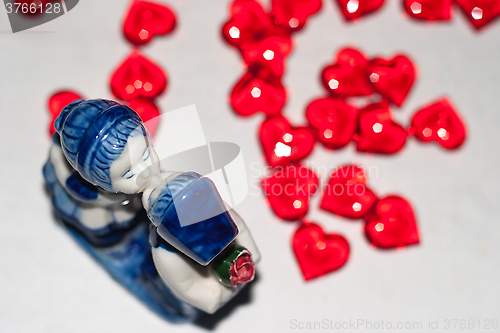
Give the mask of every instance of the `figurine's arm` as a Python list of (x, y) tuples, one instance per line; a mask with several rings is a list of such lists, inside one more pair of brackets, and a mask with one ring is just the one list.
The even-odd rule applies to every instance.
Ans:
[(222, 299), (233, 293), (229, 288), (224, 286), (217, 281), (212, 274), (209, 266), (202, 266), (187, 257), (176, 252), (171, 252), (160, 247), (152, 249), (153, 258), (158, 271), (163, 280), (172, 290), (178, 297), (190, 304), (208, 313), (212, 314), (218, 309)]
[[(152, 248), (153, 257), (156, 267), (163, 280), (172, 290), (177, 296), (194, 306), (208, 313), (214, 313), (219, 308), (233, 297), (238, 287), (224, 286), (212, 272), (212, 264), (205, 266), (201, 266), (189, 258), (177, 252), (172, 252), (161, 247)], [(256, 264), (260, 259), (260, 254), (251, 235), (244, 222), (238, 214), (232, 210), (228, 210), (231, 216), (238, 227), (239, 233), (235, 241), (236, 244), (246, 248), (252, 255), (252, 259)]]

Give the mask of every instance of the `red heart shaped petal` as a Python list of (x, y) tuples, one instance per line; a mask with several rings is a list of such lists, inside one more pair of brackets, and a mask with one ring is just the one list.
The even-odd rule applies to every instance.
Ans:
[(285, 62), (286, 58), (290, 53), (292, 49), (292, 42), (290, 36), (286, 33), (277, 33), (265, 36), (261, 39), (245, 48), (242, 52), (243, 58), (248, 65), (252, 66), (256, 65), (267, 70), (273, 74), (281, 77), (285, 69)]
[(271, 14), (275, 23), (285, 28), (291, 32), (297, 31), (303, 28), (307, 21), (308, 17), (318, 12), (322, 6), (322, 0), (272, 0), (272, 12)]
[(340, 167), (331, 174), (328, 185), (323, 191), (323, 198), (320, 207), (322, 209), (343, 217), (354, 219), (360, 218), (372, 207), (376, 200), (376, 196), (366, 185), (366, 175), (364, 169), (354, 165)]
[(119, 66), (113, 74), (110, 81), (111, 90), (117, 98), (127, 101), (137, 97), (154, 98), (164, 92), (167, 86), (167, 78), (165, 72), (157, 65), (150, 60), (143, 56), (137, 51), (132, 51), (125, 61)]
[(322, 98), (314, 101), (307, 107), (306, 114), (309, 123), (315, 130), (317, 140), (321, 142), (325, 147), (332, 149), (339, 149), (345, 146), (352, 140), (357, 128), (359, 110), (348, 104), (342, 99), (328, 98)]
[(371, 61), (367, 72), (371, 82), (376, 89), (382, 96), (398, 106), (402, 105), (412, 86), (416, 78), (416, 70), (413, 64), (409, 58), (403, 55), (397, 55), (390, 59), (376, 58)]
[(135, 45), (142, 45), (148, 43), (155, 35), (164, 35), (170, 33), (174, 28), (176, 24), (176, 18), (174, 13), (168, 6), (148, 1), (134, 0), (129, 10), (123, 25), (123, 32), (128, 41)]
[(75, 92), (67, 90), (69, 91), (60, 91), (55, 93), (49, 98), (48, 103), (48, 109), (51, 115), (51, 121), (49, 129), (49, 132), (51, 136), (56, 132), (53, 124), (55, 120), (59, 115), (63, 108), (69, 104), (74, 101), (83, 98)]
[(412, 119), (412, 130), (420, 141), (425, 142), (435, 141), (443, 147), (447, 149), (456, 149), (462, 145), (466, 136), (466, 129), (464, 124), (460, 117), (454, 109), (448, 99), (444, 98), (416, 112)]
[(500, 17), (500, 1), (494, 0), (456, 0), (456, 2), (469, 20), (476, 29), (481, 29), (499, 17)]
[(269, 178), (263, 179), (261, 183), (265, 194), (269, 202), (271, 207), (278, 217), (285, 220), (295, 221), (303, 217), (307, 213), (309, 206), (309, 197), (318, 191), (319, 181), (317, 176), (314, 172), (303, 166), (297, 165), (280, 168)]
[(343, 266), (349, 258), (349, 245), (347, 241), (343, 236), (336, 234), (326, 234), (319, 225), (312, 223), (307, 223), (300, 226), (293, 236), (292, 244), (294, 252), (302, 272), (305, 280), (310, 280), (314, 278), (322, 276)]
[(315, 143), (313, 131), (308, 127), (292, 127), (285, 117), (278, 117), (265, 120), (260, 126), (259, 135), (262, 147), (269, 165), (272, 167), (298, 162), (308, 156), (311, 152)]
[(447, 21), (451, 19), (453, 0), (404, 0), (403, 4), (406, 11), (410, 17), (421, 20), (430, 21), (437, 21), (435, 20)]
[(234, 0), (229, 7), (230, 19), (223, 25), (222, 34), (227, 43), (237, 48), (242, 49), (256, 41), (260, 34), (274, 30), (276, 28), (268, 14), (263, 9), (259, 2), (252, 0)]
[(266, 71), (260, 70), (254, 70), (251, 67), (235, 85), (231, 93), (230, 100), (232, 106), (236, 113), (241, 116), (250, 116), (258, 112), (262, 112), (269, 116), (275, 116), (280, 115), (287, 98), (285, 89), (281, 83), (279, 77), (273, 75)]
[(151, 136), (154, 137), (155, 132), (160, 119), (161, 112), (153, 101), (149, 99), (140, 98), (136, 98), (129, 101), (128, 106), (134, 110), (140, 116), (146, 127)]
[(343, 15), (346, 20), (354, 20), (362, 16), (369, 14), (378, 10), (384, 4), (385, 0), (336, 0), (341, 10)]
[(410, 204), (404, 199), (398, 196), (388, 196), (378, 201), (370, 212), (365, 215), (366, 222), (365, 231), (367, 238), (376, 246), (382, 248), (392, 248), (419, 243), (419, 234), (413, 210)]
[(337, 53), (335, 63), (324, 68), (321, 75), (323, 86), (330, 92), (344, 96), (367, 96), (372, 94), (375, 91), (366, 76), (366, 70), (369, 62), (363, 54), (357, 50), (349, 48), (346, 48)]
[(407, 133), (402, 126), (393, 121), (391, 112), (389, 108), (382, 104), (372, 104), (361, 110), (359, 120), (359, 136), (357, 139), (357, 150), (376, 153), (389, 154), (395, 153), (402, 149), (406, 141)]

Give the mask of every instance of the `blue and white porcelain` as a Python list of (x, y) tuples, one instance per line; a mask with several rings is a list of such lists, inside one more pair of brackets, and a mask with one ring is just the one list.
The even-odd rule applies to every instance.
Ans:
[[(48, 161), (44, 167), (44, 176), (52, 194), (54, 207), (77, 241), (120, 282), (146, 304), (167, 319), (173, 321), (195, 320), (204, 312), (213, 313), (230, 300), (245, 284), (234, 286), (223, 285), (213, 273), (212, 264), (214, 260), (237, 245), (248, 249), (254, 264), (260, 260), (260, 255), (254, 241), (240, 217), (232, 210), (228, 210), (212, 181), (194, 172), (175, 172), (162, 170), (150, 136), (138, 115), (128, 107), (109, 100), (78, 100), (65, 107), (55, 122), (56, 132)], [(152, 249), (149, 243), (152, 239), (154, 245)]]

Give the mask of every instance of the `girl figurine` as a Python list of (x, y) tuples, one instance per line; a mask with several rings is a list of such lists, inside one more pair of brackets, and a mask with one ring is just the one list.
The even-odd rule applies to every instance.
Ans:
[[(216, 188), (210, 180), (195, 173), (162, 172), (151, 138), (139, 116), (130, 108), (108, 100), (78, 100), (65, 107), (54, 123), (57, 133), (53, 140), (60, 138), (60, 146), (55, 142), (48, 162), (44, 168), (44, 175), (52, 191), (54, 206), (64, 222), (81, 232), (74, 237), (122, 284), (148, 305), (169, 320), (194, 320), (204, 312), (213, 313), (231, 299), (243, 285), (254, 278), (254, 265), (261, 257), (243, 221), (232, 211), (228, 212)], [(150, 219), (145, 224), (139, 198), (142, 191), (142, 203)], [(94, 245), (110, 244), (119, 241), (114, 245), (100, 249)], [(150, 235), (145, 226), (152, 223)], [(61, 156), (65, 156), (69, 164), (64, 164)], [(148, 238), (154, 246), (152, 251)]]

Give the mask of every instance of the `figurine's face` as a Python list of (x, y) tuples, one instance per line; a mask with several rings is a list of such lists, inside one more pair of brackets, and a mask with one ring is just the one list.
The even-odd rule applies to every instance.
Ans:
[(114, 191), (130, 194), (142, 192), (148, 185), (148, 179), (159, 171), (158, 157), (153, 147), (149, 136), (145, 136), (141, 134), (137, 135), (131, 135), (128, 139), (125, 148), (119, 158), (114, 161), (110, 168), (110, 175), (112, 186)]

